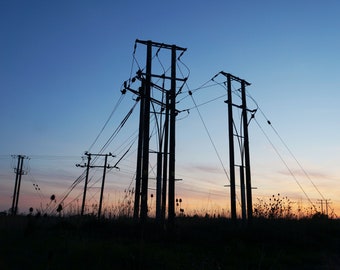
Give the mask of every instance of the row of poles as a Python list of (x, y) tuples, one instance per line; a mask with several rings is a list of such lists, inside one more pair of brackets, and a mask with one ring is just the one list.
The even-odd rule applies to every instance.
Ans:
[[(176, 108), (177, 82), (185, 83), (187, 78), (177, 78), (176, 71), (177, 61), (187, 48), (150, 41), (135, 40), (138, 44), (146, 45), (146, 71), (138, 70), (135, 78), (142, 82), (138, 90), (132, 89), (129, 81), (124, 83), (125, 89), (137, 95), (140, 102), (139, 133), (138, 141), (136, 173), (134, 207), (134, 219), (139, 220), (144, 223), (148, 216), (148, 202), (150, 146), (150, 117), (152, 113), (160, 115), (156, 120), (160, 127), (158, 131), (159, 138), (157, 156), (156, 199), (156, 219), (166, 221), (166, 205), (168, 212), (168, 223), (173, 226), (175, 217), (175, 146), (176, 138), (175, 125), (178, 112)], [(251, 84), (231, 74), (223, 72), (218, 73), (227, 78), (228, 103), (229, 159), (230, 172), (231, 216), (233, 220), (237, 220), (236, 207), (235, 167), (240, 167), (241, 204), (242, 208), (242, 218), (250, 221), (252, 217), (252, 204), (249, 145), (246, 97), (245, 87)], [(75, 166), (86, 168), (86, 174), (80, 215), (84, 215), (89, 172), (90, 168), (103, 168), (103, 174), (98, 213), (98, 218), (101, 217), (102, 204), (105, 180), (106, 170), (114, 168), (107, 164), (108, 157), (113, 157), (112, 153), (106, 154), (95, 154), (86, 152), (87, 162)], [(152, 72), (153, 48), (158, 50), (163, 49), (169, 50), (171, 62), (170, 77), (163, 74), (156, 74)], [(17, 211), (21, 177), (24, 173), (23, 169), (23, 160), (27, 157), (19, 155), (16, 170), (16, 178), (12, 206), (12, 214), (16, 215)], [(242, 109), (243, 135), (235, 134), (234, 130), (233, 107)], [(241, 88), (242, 105), (235, 105), (232, 100), (232, 81), (240, 82)], [(239, 165), (235, 161), (234, 136), (242, 140), (241, 158)], [(104, 166), (96, 166), (91, 164), (91, 158), (101, 156), (105, 157)], [(158, 89), (161, 93), (161, 100), (155, 98), (151, 93), (151, 89)], [(153, 81), (154, 77), (163, 80), (163, 86), (156, 85)], [(165, 89), (164, 80), (169, 81), (170, 89)], [(155, 103), (159, 110), (155, 111)], [(181, 52), (180, 57), (176, 55)]]

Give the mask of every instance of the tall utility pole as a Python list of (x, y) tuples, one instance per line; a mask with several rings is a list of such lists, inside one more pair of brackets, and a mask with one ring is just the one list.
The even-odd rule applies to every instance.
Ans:
[[(230, 179), (231, 218), (235, 220), (237, 219), (236, 206), (236, 196), (235, 173), (235, 168), (237, 165), (240, 169), (240, 177), (242, 217), (243, 220), (247, 219), (250, 223), (252, 219), (252, 195), (251, 178), (250, 163), (249, 146), (248, 123), (248, 119), (247, 115), (249, 111), (254, 112), (247, 109), (246, 98), (246, 86), (250, 86), (250, 83), (231, 74), (222, 71), (218, 74), (221, 74), (227, 78), (227, 92), (228, 100), (225, 102), (228, 103), (228, 122), (229, 144), (229, 155)], [(232, 98), (232, 81), (235, 81), (240, 84), (241, 100), (242, 104), (240, 105), (234, 104)], [(234, 124), (233, 111), (234, 106), (235, 107), (242, 110), (242, 130), (235, 132), (236, 126), (238, 126)], [(234, 137), (237, 136), (239, 141), (241, 142), (240, 155), (240, 164), (236, 164), (235, 160)]]
[(252, 204), (252, 194), (251, 179), (250, 162), (249, 145), (248, 124), (248, 118), (247, 116), (248, 112), (246, 102), (246, 85), (248, 86), (251, 84), (242, 79), (241, 81), (241, 85), (242, 107), (242, 114), (243, 128), (244, 136), (243, 140), (244, 154), (245, 164), (244, 162), (245, 171), (246, 189), (247, 211), (248, 221), (251, 222), (253, 213)]
[(231, 84), (232, 76), (231, 74), (226, 74), (227, 80), (227, 85), (228, 93), (227, 92), (228, 99), (228, 123), (229, 145), (229, 156), (230, 178), (230, 187), (231, 209), (231, 216), (232, 220), (236, 220), (236, 197), (235, 176), (235, 167), (234, 146), (234, 137), (233, 116), (233, 109)]
[(169, 94), (170, 110), (170, 127), (169, 150), (169, 188), (168, 205), (169, 203), (168, 210), (168, 216), (169, 224), (173, 225), (175, 216), (175, 141), (176, 113), (176, 55), (176, 46), (172, 45), (171, 48), (171, 86)]
[(152, 54), (152, 43), (150, 40), (146, 42), (147, 49), (146, 64), (146, 73), (143, 75), (145, 76), (143, 93), (144, 105), (144, 109), (143, 116), (144, 114), (143, 123), (143, 142), (142, 151), (143, 155), (142, 162), (142, 168), (141, 203), (141, 208), (140, 217), (142, 221), (145, 221), (147, 217), (148, 207), (147, 203), (148, 195), (148, 187), (149, 159), (150, 121), (150, 104), (151, 104), (150, 100), (151, 96), (150, 97), (151, 91), (151, 76)]
[[(141, 40), (136, 40), (135, 49), (137, 44), (141, 44), (146, 46), (146, 65), (145, 70), (137, 70), (135, 79), (141, 81), (141, 86), (138, 91), (131, 88), (130, 84), (124, 83), (125, 89), (130, 91), (135, 94), (141, 99), (140, 108), (139, 133), (137, 155), (136, 178), (134, 209), (134, 219), (140, 219), (143, 223), (148, 215), (149, 164), (149, 157), (150, 153), (156, 153), (157, 170), (156, 185), (156, 219), (160, 220), (164, 220), (166, 216), (166, 203), (168, 198), (168, 217), (169, 223), (173, 222), (175, 215), (175, 124), (178, 111), (176, 111), (176, 85), (177, 81), (185, 82), (188, 78), (179, 78), (176, 76), (177, 60), (177, 51), (184, 53), (186, 49), (177, 46), (154, 42), (150, 40), (145, 41)], [(170, 76), (163, 68), (162, 73), (158, 73), (153, 66), (153, 60), (161, 50), (170, 51)], [(150, 150), (150, 116), (152, 113), (155, 117), (158, 129), (158, 151), (154, 151)], [(158, 49), (154, 56), (153, 49)], [(159, 80), (162, 84), (158, 85)], [(165, 88), (169, 85), (169, 89)], [(167, 190), (167, 184), (169, 185)]]
[(166, 212), (167, 186), (167, 176), (168, 170), (167, 172), (168, 164), (168, 152), (169, 132), (169, 116), (170, 112), (169, 103), (169, 92), (166, 92), (166, 102), (165, 111), (164, 132), (164, 137), (163, 146), (164, 144), (163, 151), (163, 178), (162, 185), (161, 210), (161, 220), (165, 220), (166, 216)]
[(27, 171), (23, 170), (23, 166), (24, 160), (25, 159), (29, 158), (23, 155), (16, 155), (18, 156), (13, 156), (13, 158), (17, 158), (18, 160), (17, 166), (13, 169), (16, 174), (15, 184), (14, 189), (12, 202), (11, 213), (13, 215), (17, 215), (19, 196), (20, 194), (21, 178), (23, 174), (27, 174)]
[[(86, 174), (84, 188), (82, 204), (81, 209), (81, 216), (83, 216), (85, 207), (86, 197), (87, 188), (89, 173), (89, 169), (92, 168), (103, 168), (103, 172), (100, 197), (98, 212), (98, 218), (99, 220), (101, 216), (102, 204), (103, 196), (105, 181), (106, 173), (106, 169), (115, 168), (115, 166), (112, 167), (106, 163), (109, 156), (115, 157), (110, 153), (108, 154), (93, 154), (86, 152), (85, 153), (88, 159), (88, 162), (84, 164), (76, 164), (77, 167), (86, 167)], [(103, 156), (105, 157), (104, 166), (90, 165), (91, 160), (91, 156), (97, 156), (95, 157)]]
[(88, 179), (90, 166), (91, 158), (91, 154), (87, 152), (85, 152), (85, 154), (87, 157), (87, 163), (80, 165), (82, 164), (76, 164), (77, 167), (86, 167), (86, 173), (84, 187), (82, 203), (81, 210), (81, 216), (83, 216), (84, 212), (85, 204), (87, 189)]

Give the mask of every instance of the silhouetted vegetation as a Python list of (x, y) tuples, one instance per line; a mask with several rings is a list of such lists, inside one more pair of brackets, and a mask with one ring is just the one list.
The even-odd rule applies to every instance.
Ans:
[(151, 219), (143, 226), (129, 218), (104, 219), (99, 220), (92, 216), (52, 217), (18, 216), (1, 216), (0, 221), (0, 269), (22, 269), (28, 266), (32, 269), (191, 269), (338, 269), (340, 265), (340, 221), (333, 219), (314, 218), (306, 219), (285, 219), (255, 218), (250, 227), (239, 220), (236, 224), (227, 218), (178, 217), (173, 231), (169, 232), (166, 225), (157, 222)]

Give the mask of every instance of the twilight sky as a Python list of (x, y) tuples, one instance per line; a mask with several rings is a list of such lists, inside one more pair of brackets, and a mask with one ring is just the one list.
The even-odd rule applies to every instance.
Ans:
[[(184, 88), (184, 97), (189, 89), (197, 89), (222, 70), (244, 79), (253, 84), (246, 89), (255, 102), (249, 99), (248, 107), (261, 109), (249, 126), (253, 186), (258, 187), (253, 192), (253, 199), (279, 193), (290, 198), (297, 205), (302, 203), (309, 207), (308, 201), (300, 186), (318, 208), (320, 199), (330, 199), (336, 214), (340, 213), (339, 167), (340, 139), (339, 133), (340, 47), (340, 3), (336, 1), (316, 1), (312, 0), (290, 1), (113, 1), (13, 1), (1, 0), (0, 5), (0, 87), (1, 91), (0, 108), (1, 121), (0, 146), (0, 211), (10, 208), (15, 176), (11, 167), (13, 153), (30, 156), (30, 172), (23, 179), (19, 208), (25, 211), (32, 205), (44, 208), (51, 194), (61, 197), (83, 170), (75, 167), (86, 150), (99, 151), (134, 104), (133, 95), (128, 92), (94, 146), (89, 149), (121, 96), (121, 85), (137, 69), (132, 55), (136, 38), (171, 44), (187, 48), (181, 59), (190, 71), (188, 83)], [(191, 98), (186, 98), (177, 105), (181, 109), (190, 109), (190, 113), (180, 113), (177, 123), (177, 177), (184, 180), (177, 183), (176, 196), (182, 198), (185, 209), (229, 210), (229, 191), (225, 186), (227, 179), (207, 133)], [(198, 108), (226, 169), (228, 170), (227, 106), (221, 98)], [(118, 201), (133, 181), (135, 145), (120, 165), (120, 171), (112, 170), (107, 177), (106, 201)], [(110, 162), (115, 163), (135, 137), (138, 126), (138, 105), (128, 122), (107, 149), (118, 156)], [(197, 90), (193, 96), (197, 104), (202, 104), (226, 93), (221, 85)], [(145, 48), (137, 45), (136, 56), (138, 63), (144, 66)], [(97, 202), (98, 183), (89, 193), (89, 204)], [(69, 197), (76, 198), (81, 192), (81, 183)], [(100, 169), (94, 171), (93, 182), (101, 177)], [(267, 124), (266, 117), (270, 120), (275, 131)], [(41, 188), (38, 193), (33, 183)], [(185, 74), (189, 71), (182, 65)]]

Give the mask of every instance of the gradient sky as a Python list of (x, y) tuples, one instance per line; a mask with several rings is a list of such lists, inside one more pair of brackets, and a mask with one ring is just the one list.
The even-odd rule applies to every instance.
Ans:
[[(249, 126), (253, 186), (258, 187), (253, 193), (253, 199), (279, 193), (289, 197), (296, 203), (308, 201), (296, 182), (296, 179), (318, 208), (317, 200), (321, 198), (311, 182), (316, 186), (326, 199), (330, 199), (336, 212), (340, 214), (339, 153), (339, 95), (340, 3), (335, 1), (144, 1), (11, 1), (1, 0), (0, 5), (0, 86), (1, 90), (0, 109), (1, 121), (0, 146), (0, 210), (9, 209), (15, 176), (11, 168), (11, 154), (30, 155), (30, 173), (24, 177), (19, 207), (26, 211), (31, 204), (45, 204), (54, 192), (59, 199), (81, 172), (74, 164), (82, 162), (81, 157), (94, 141), (120, 96), (121, 84), (130, 77), (134, 41), (138, 39), (174, 44), (188, 49), (181, 59), (191, 71), (186, 90), (198, 88), (220, 71), (229, 72), (252, 83), (248, 90), (266, 116), (307, 173), (308, 179), (259, 111), (255, 117), (276, 148), (272, 147), (254, 120)], [(177, 178), (184, 178), (177, 184), (176, 196), (183, 198), (183, 208), (229, 209), (229, 190), (223, 186), (228, 182), (196, 110), (191, 109), (189, 114), (177, 123)], [(227, 111), (222, 98), (199, 109), (228, 171)], [(118, 200), (133, 178), (135, 151), (122, 165), (121, 171), (112, 171), (108, 174), (106, 199)], [(124, 100), (92, 151), (98, 151), (133, 104), (131, 93)], [(123, 133), (107, 149), (114, 152), (124, 140), (133, 134), (138, 126), (136, 110)], [(199, 104), (223, 94), (223, 88), (198, 91), (194, 96)], [(189, 98), (179, 106), (183, 109), (195, 106)], [(42, 191), (37, 194), (32, 183), (38, 184)], [(282, 162), (275, 149), (279, 152), (289, 168)], [(143, 60), (142, 46), (140, 47), (139, 56)], [(250, 99), (248, 106), (257, 107)], [(95, 176), (100, 178), (101, 170)], [(73, 196), (80, 194), (78, 189)]]

